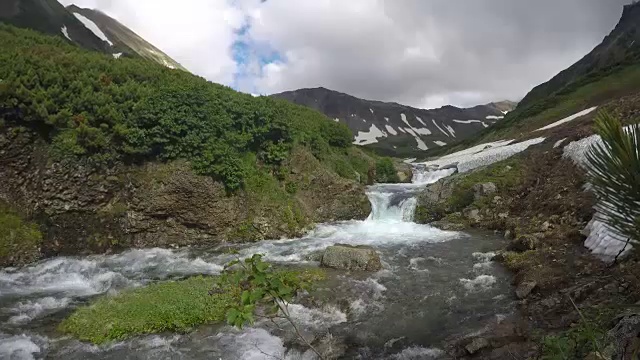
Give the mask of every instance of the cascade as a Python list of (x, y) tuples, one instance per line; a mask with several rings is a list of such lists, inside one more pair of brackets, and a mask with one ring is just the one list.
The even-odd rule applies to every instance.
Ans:
[(424, 186), (435, 182), (456, 172), (456, 168), (439, 170), (430, 170), (423, 166), (416, 166), (413, 170), (412, 184), (379, 184), (369, 187), (367, 194), (372, 206), (372, 210), (366, 221), (391, 222), (412, 222), (417, 204), (417, 196)]

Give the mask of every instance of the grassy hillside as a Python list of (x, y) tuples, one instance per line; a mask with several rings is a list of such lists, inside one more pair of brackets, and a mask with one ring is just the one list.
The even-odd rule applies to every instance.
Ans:
[(365, 177), (367, 169), (358, 161), (350, 161), (351, 134), (347, 127), (329, 120), (318, 112), (280, 100), (267, 97), (256, 98), (181, 71), (174, 71), (141, 59), (117, 59), (70, 45), (59, 38), (45, 36), (31, 31), (0, 24), (0, 43), (4, 44), (0, 57), (0, 116), (6, 124), (16, 124), (36, 129), (51, 142), (54, 155), (61, 157), (87, 157), (97, 164), (120, 161), (127, 162), (182, 159), (188, 160), (198, 174), (211, 176), (223, 182), (229, 191), (242, 188), (256, 164), (263, 165), (276, 175), (295, 144), (309, 148), (314, 155), (346, 177), (355, 178), (356, 172)]

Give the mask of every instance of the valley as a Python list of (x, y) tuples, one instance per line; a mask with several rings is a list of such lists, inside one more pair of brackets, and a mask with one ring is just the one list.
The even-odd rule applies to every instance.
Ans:
[[(511, 359), (634, 359), (638, 351), (640, 274), (637, 240), (640, 119), (640, 3), (626, 4), (617, 27), (593, 51), (545, 83), (533, 88), (520, 102), (498, 101), (465, 109), (449, 105), (434, 109), (420, 109), (391, 102), (366, 100), (318, 86), (258, 97), (200, 78), (108, 14), (72, 5), (66, 8), (53, 0), (14, 0), (0, 7), (0, 239), (0, 358), (14, 359)], [(260, 289), (266, 275), (275, 277), (274, 288)], [(236, 276), (241, 269), (254, 272), (246, 282)], [(250, 265), (256, 253), (269, 265)], [(288, 288), (303, 281), (309, 288)], [(249, 311), (249, 320), (235, 323)]]

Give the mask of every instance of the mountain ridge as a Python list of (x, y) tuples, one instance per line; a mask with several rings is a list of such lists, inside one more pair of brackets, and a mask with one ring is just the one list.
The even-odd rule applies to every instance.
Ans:
[(354, 144), (370, 147), (386, 155), (407, 156), (432, 148), (441, 146), (464, 139), (502, 119), (505, 113), (513, 109), (513, 102), (506, 101), (490, 103), (467, 108), (459, 108), (448, 104), (436, 109), (422, 109), (393, 102), (361, 99), (349, 94), (321, 87), (294, 90), (271, 95), (273, 97), (284, 99), (319, 111), (336, 121), (346, 124), (354, 135)]
[(74, 14), (79, 14), (86, 17), (97, 25), (113, 43), (113, 47), (119, 51), (131, 54), (136, 54), (146, 59), (153, 61), (170, 68), (183, 70), (188, 72), (188, 70), (183, 66), (161, 50), (149, 42), (122, 23), (106, 14), (96, 9), (81, 8), (73, 4), (66, 7), (68, 11)]

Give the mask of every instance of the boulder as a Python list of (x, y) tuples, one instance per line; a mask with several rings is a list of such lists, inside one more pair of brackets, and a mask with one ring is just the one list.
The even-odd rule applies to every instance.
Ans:
[(482, 220), (482, 216), (480, 215), (480, 211), (477, 209), (465, 209), (465, 210), (463, 213), (466, 218), (475, 222), (480, 222), (478, 221)]
[(327, 267), (344, 270), (377, 271), (381, 269), (382, 267), (380, 258), (378, 254), (373, 248), (365, 246), (351, 246), (338, 244), (327, 248), (322, 257), (321, 265)]
[(473, 188), (474, 194), (474, 198), (477, 200), (482, 197), (495, 193), (497, 191), (497, 187), (494, 183), (490, 182), (486, 183), (479, 183), (474, 185)]
[(640, 336), (640, 314), (629, 314), (621, 317), (618, 322), (608, 333), (608, 337), (612, 340), (613, 354), (612, 359), (617, 360), (623, 360), (630, 359), (629, 354), (636, 354), (640, 353), (640, 341), (638, 340)]
[(538, 284), (534, 281), (525, 281), (520, 284), (516, 289), (516, 295), (518, 299), (524, 299), (530, 295), (530, 294), (537, 285)]

